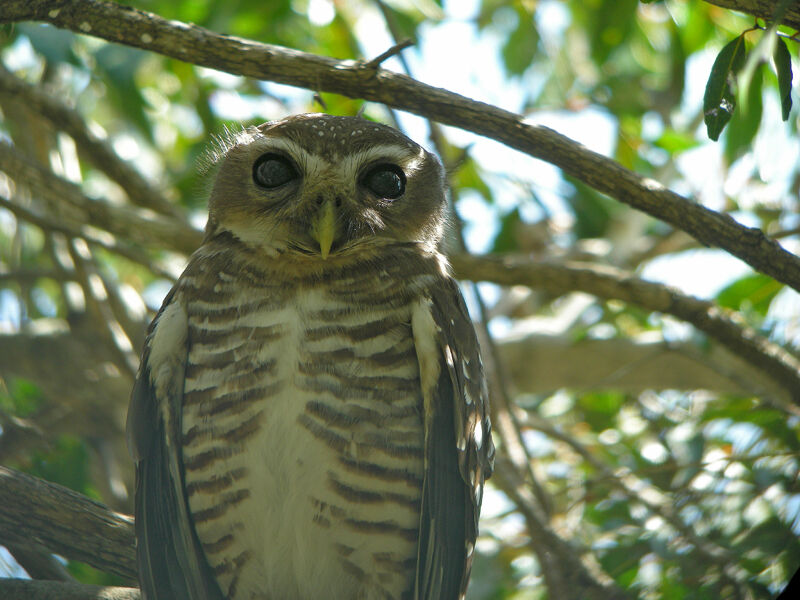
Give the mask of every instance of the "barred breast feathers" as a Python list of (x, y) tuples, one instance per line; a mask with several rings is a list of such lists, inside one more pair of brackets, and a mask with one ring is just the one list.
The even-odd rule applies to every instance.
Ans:
[[(214, 569), (233, 564), (229, 572), (218, 572), (219, 585), (231, 595), (237, 588), (244, 597), (264, 577), (289, 597), (319, 597), (326, 594), (309, 579), (309, 572), (342, 586), (349, 585), (340, 576), (369, 582), (380, 575), (394, 598), (411, 583), (405, 576), (415, 553), (424, 458), (419, 367), (438, 369), (436, 339), (430, 314), (414, 307), (431, 280), (440, 277), (440, 262), (435, 255), (421, 256), (413, 245), (396, 243), (386, 256), (329, 260), (324, 274), (308, 268), (292, 275), (255, 252), (241, 253), (236, 240), (212, 240), (195, 258), (182, 279), (184, 290), (193, 290), (188, 332), (192, 349), (186, 379), (184, 449), (190, 503), (198, 532)], [(235, 545), (222, 544), (235, 528), (265, 519), (265, 509), (253, 501), (277, 492), (281, 497), (269, 499), (276, 526), (265, 549), (262, 529), (244, 526)], [(232, 376), (258, 379), (231, 392), (232, 402), (218, 395), (227, 391)], [(269, 562), (269, 570), (247, 559), (236, 560), (245, 551)], [(325, 554), (324, 540), (334, 537), (342, 554)], [(215, 392), (209, 388), (221, 368), (224, 383)], [(216, 448), (219, 436), (235, 436), (235, 443)], [(426, 371), (420, 375), (429, 385), (439, 374)], [(219, 464), (207, 472), (211, 460)], [(290, 533), (282, 523), (294, 524)]]

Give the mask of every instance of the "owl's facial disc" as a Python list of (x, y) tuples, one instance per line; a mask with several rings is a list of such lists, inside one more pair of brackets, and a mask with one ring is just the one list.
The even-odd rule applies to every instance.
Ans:
[(393, 244), (418, 244), (434, 250), (442, 236), (446, 205), (442, 167), (435, 157), (396, 130), (358, 118), (323, 115), (299, 115), (245, 130), (230, 140), (223, 152), (210, 200), (208, 236), (226, 230), (247, 244), (264, 250), (273, 257), (295, 257), (304, 260), (330, 260), (368, 253)]

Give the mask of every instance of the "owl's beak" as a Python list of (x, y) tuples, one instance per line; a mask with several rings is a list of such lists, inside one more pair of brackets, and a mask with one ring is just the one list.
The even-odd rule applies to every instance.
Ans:
[(331, 247), (336, 236), (337, 220), (336, 208), (333, 200), (327, 199), (322, 205), (314, 216), (311, 223), (310, 232), (311, 237), (319, 243), (321, 256), (323, 260), (327, 259), (330, 252)]

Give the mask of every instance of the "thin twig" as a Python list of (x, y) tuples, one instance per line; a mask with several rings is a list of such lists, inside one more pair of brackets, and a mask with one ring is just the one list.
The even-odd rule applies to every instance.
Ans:
[(597, 470), (610, 485), (623, 493), (630, 501), (640, 503), (652, 514), (660, 517), (668, 523), (708, 561), (718, 566), (725, 579), (737, 588), (741, 585), (741, 576), (736, 568), (736, 558), (732, 552), (710, 540), (701, 537), (675, 513), (673, 509), (666, 504), (658, 505), (644, 497), (643, 490), (654, 487), (636, 477), (627, 469), (622, 472), (615, 473), (588, 448), (576, 439), (543, 419), (527, 412), (528, 418), (525, 425), (567, 445), (585, 461)]
[(410, 38), (397, 43), (387, 50), (376, 57), (364, 63), (364, 66), (369, 68), (376, 69), (384, 62), (393, 56), (400, 54), (405, 49), (415, 44)]

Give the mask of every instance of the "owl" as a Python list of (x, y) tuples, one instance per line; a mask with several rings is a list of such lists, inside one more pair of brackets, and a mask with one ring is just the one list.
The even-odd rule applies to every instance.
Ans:
[(435, 156), (392, 128), (360, 118), (306, 113), (243, 130), (223, 144), (217, 155), (205, 237), (150, 326), (129, 410), (128, 440), (136, 465), (136, 527), (139, 574), (143, 595), (147, 600), (454, 599), (465, 597), (476, 536), (484, 482), (490, 474), (494, 455), (482, 366), (475, 334), (462, 297), (439, 248), (447, 216), (443, 169)]

